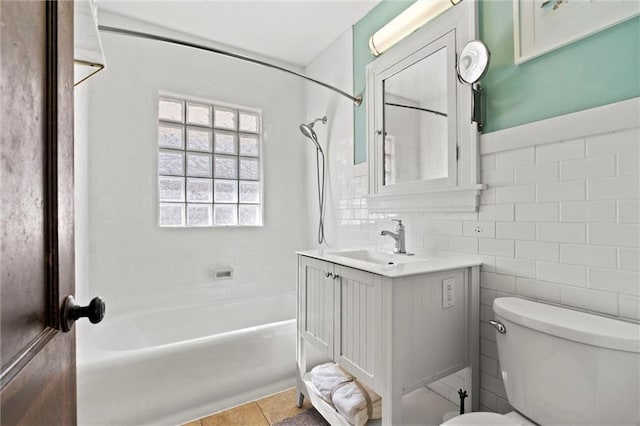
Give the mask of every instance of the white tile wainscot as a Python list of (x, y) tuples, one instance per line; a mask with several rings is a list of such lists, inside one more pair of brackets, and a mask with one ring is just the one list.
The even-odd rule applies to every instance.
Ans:
[[(414, 391), (423, 390), (425, 386), (470, 366), (471, 385), (467, 389), (471, 396), (471, 406), (474, 411), (479, 408), (479, 276), (480, 260), (469, 256), (431, 257), (424, 261), (388, 266), (383, 266), (345, 259), (339, 253), (324, 253), (320, 251), (298, 252), (298, 312), (297, 358), (299, 403), (304, 394), (333, 426), (349, 424), (310, 389), (308, 373), (313, 365), (306, 357), (311, 346), (320, 350), (325, 357), (338, 363), (364, 384), (382, 396), (383, 416), (380, 423), (384, 425), (399, 425), (412, 423), (411, 417), (403, 407), (404, 400)], [(444, 279), (453, 279), (455, 304), (451, 307), (443, 308), (443, 283)]]

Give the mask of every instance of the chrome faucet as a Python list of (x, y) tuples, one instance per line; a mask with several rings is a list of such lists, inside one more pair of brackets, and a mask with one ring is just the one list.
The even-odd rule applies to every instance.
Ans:
[(395, 243), (394, 249), (394, 253), (406, 254), (405, 239), (405, 228), (400, 219), (391, 219), (397, 222), (396, 229), (395, 227), (395, 232), (393, 232), (386, 230), (381, 231), (381, 235), (390, 237), (394, 239)]

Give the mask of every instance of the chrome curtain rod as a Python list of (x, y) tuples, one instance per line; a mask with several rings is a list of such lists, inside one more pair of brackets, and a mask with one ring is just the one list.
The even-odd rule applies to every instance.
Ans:
[(136, 31), (108, 26), (99, 25), (98, 30), (152, 40), (160, 41), (202, 50), (221, 55), (249, 62), (282, 71), (296, 76), (320, 85), (348, 98), (358, 107), (362, 102), (362, 95), (353, 96), (335, 87), (323, 82), (314, 79), (298, 72), (264, 61), (246, 56), (199, 44), (162, 36)]
[(410, 109), (418, 110), (431, 113), (437, 115), (445, 117), (449, 116), (445, 113), (425, 108), (402, 104), (387, 102), (385, 102), (385, 105), (398, 107)]

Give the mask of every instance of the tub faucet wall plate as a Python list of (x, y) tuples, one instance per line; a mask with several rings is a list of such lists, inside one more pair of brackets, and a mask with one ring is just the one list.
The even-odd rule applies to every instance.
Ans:
[(233, 278), (233, 268), (230, 266), (217, 266), (210, 268), (213, 281), (224, 280), (228, 280)]

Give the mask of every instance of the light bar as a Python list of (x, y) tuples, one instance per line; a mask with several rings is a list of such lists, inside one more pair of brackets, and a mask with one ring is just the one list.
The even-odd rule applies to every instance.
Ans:
[(371, 53), (377, 57), (420, 27), (459, 3), (463, 0), (418, 0), (371, 36), (369, 40), (369, 46)]

